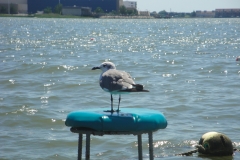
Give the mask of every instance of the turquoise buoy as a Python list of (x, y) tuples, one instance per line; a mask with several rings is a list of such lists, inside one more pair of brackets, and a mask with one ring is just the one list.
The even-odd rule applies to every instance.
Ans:
[(142, 151), (142, 134), (146, 133), (148, 134), (149, 150), (149, 159), (152, 160), (154, 159), (153, 148), (153, 132), (161, 129), (165, 129), (167, 126), (167, 121), (165, 117), (162, 113), (155, 110), (148, 109), (144, 108), (122, 108), (116, 112), (110, 112), (106, 111), (106, 108), (92, 108), (94, 109), (89, 109), (74, 111), (68, 114), (64, 125), (71, 127), (71, 132), (79, 134), (78, 147), (78, 159), (80, 160), (82, 157), (82, 150), (83, 134), (86, 134), (86, 146), (85, 159), (88, 160), (90, 159), (90, 135), (96, 135), (100, 136), (107, 135), (137, 135), (138, 143), (138, 156), (139, 160), (143, 160)]

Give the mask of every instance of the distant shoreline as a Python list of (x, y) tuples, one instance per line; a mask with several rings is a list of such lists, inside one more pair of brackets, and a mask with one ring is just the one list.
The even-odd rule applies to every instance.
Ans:
[(92, 17), (76, 16), (68, 15), (52, 14), (30, 14), (32, 15), (24, 14), (0, 14), (0, 17), (17, 17), (22, 18), (20, 17), (33, 18), (94, 18)]
[(101, 16), (98, 18), (103, 19), (156, 19), (154, 17), (150, 16)]
[(0, 14), (0, 17), (13, 17), (24, 18), (22, 17), (29, 18), (68, 18), (85, 19), (175, 19), (196, 18), (200, 19), (203, 17), (162, 17), (144, 16), (125, 16), (111, 15), (95, 16), (90, 17), (88, 16), (79, 16), (67, 15), (63, 15), (51, 13), (49, 14)]
[[(24, 14), (0, 14), (0, 17), (19, 17), (36, 18), (81, 18), (79, 19), (84, 18), (88, 18), (92, 19), (90, 18), (106, 19), (159, 19), (161, 18), (156, 18), (152, 16), (116, 16), (118, 15), (114, 16), (115, 15), (111, 16), (105, 16), (107, 15), (97, 17), (93, 17), (79, 16), (66, 15), (54, 14), (30, 14), (32, 15)], [(163, 19), (162, 17), (161, 19)]]

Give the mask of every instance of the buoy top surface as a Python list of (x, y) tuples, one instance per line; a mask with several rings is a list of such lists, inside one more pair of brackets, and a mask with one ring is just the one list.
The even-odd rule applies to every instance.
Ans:
[(137, 131), (135, 132), (146, 131), (155, 131), (159, 129), (163, 129), (167, 127), (167, 121), (163, 114), (162, 113), (155, 110), (146, 109), (138, 108), (123, 108), (118, 112), (106, 112), (107, 109), (103, 108), (97, 108), (93, 109), (74, 111), (70, 113), (69, 113), (65, 122), (66, 126), (90, 129), (97, 131), (121, 131), (132, 132)]

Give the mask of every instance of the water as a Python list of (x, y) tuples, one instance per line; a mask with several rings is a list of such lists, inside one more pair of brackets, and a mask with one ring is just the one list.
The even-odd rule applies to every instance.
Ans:
[[(233, 157), (221, 158), (217, 157), (207, 158), (199, 157), (197, 153), (189, 157), (180, 157), (173, 154), (192, 151), (203, 133), (214, 131), (225, 133), (233, 142), (235, 147), (240, 149), (239, 127), (240, 115), (240, 93), (239, 89), (240, 71), (240, 62), (235, 61), (236, 57), (240, 55), (240, 19), (187, 19), (119, 20), (89, 19), (49, 19), (27, 18), (0, 18), (0, 126), (0, 159), (77, 159), (77, 143), (78, 135), (70, 132), (64, 123), (68, 113), (75, 110), (81, 110), (87, 108), (110, 107), (110, 95), (102, 90), (98, 84), (99, 72), (90, 70), (93, 66), (97, 66), (104, 61), (113, 61), (119, 70), (128, 70), (137, 83), (144, 84), (149, 93), (123, 95), (121, 107), (148, 108), (163, 112), (168, 121), (168, 128), (153, 133), (155, 159), (240, 159), (240, 153), (236, 152)], [(137, 136), (91, 136), (91, 159), (137, 159)], [(144, 158), (148, 160), (148, 140), (147, 135), (143, 135), (143, 150)], [(118, 95), (113, 98), (116, 108)]]

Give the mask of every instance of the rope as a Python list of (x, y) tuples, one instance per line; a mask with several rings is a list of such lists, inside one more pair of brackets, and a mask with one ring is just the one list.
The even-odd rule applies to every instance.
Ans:
[[(198, 149), (193, 150), (191, 151), (178, 154), (175, 155), (179, 156), (189, 156), (194, 153), (198, 152)], [(233, 151), (236, 152), (234, 151), (240, 152), (240, 149), (234, 148)]]
[(233, 151), (237, 151), (240, 152), (240, 149), (234, 148)]
[(198, 149), (197, 149), (190, 151), (178, 154), (175, 155), (184, 156), (189, 156), (194, 153), (198, 152)]

